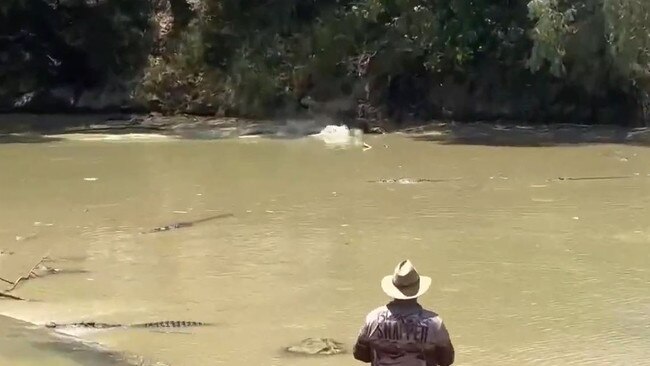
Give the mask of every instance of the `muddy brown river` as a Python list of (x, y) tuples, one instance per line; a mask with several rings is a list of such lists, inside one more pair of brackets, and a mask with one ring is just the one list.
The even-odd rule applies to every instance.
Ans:
[[(319, 140), (251, 138), (209, 141), (152, 139), (71, 140), (0, 144), (0, 257), (0, 276), (13, 280), (28, 271), (42, 256), (49, 255), (48, 266), (82, 271), (27, 280), (11, 293), (34, 301), (0, 300), (0, 314), (33, 323), (88, 321), (136, 323), (164, 320), (189, 320), (216, 323), (211, 327), (164, 331), (121, 329), (73, 332), (78, 337), (176, 366), (249, 365), (344, 366), (361, 365), (349, 355), (304, 358), (282, 354), (283, 347), (308, 337), (333, 337), (351, 346), (367, 312), (387, 301), (378, 283), (401, 259), (410, 258), (420, 272), (433, 277), (433, 286), (420, 302), (442, 314), (457, 349), (456, 365), (648, 365), (650, 357), (650, 148), (615, 144), (526, 147), (488, 146), (419, 141), (398, 135), (364, 137), (373, 148), (330, 148)], [(5, 327), (0, 327), (0, 344), (16, 344), (0, 349), (1, 365), (79, 365), (61, 361), (62, 354), (51, 350), (38, 355)], [(224, 214), (233, 215), (170, 231), (140, 234), (152, 228)], [(410, 184), (372, 183), (368, 181), (404, 177), (443, 180)], [(557, 177), (627, 177), (607, 179), (561, 180)]]

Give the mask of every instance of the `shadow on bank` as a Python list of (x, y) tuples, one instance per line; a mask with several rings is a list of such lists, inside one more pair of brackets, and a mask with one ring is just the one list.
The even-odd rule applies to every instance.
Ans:
[(565, 124), (538, 126), (528, 126), (506, 125), (483, 123), (443, 123), (434, 125), (417, 127), (406, 129), (401, 133), (416, 141), (423, 141), (434, 142), (445, 145), (469, 145), (503, 147), (546, 147), (576, 145), (611, 144), (628, 145), (650, 147), (650, 128), (631, 128), (602, 125), (569, 125)]

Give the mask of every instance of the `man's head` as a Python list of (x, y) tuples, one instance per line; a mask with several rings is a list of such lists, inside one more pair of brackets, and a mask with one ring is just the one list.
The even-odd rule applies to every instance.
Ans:
[(400, 300), (409, 300), (416, 299), (425, 293), (429, 288), (432, 281), (430, 277), (424, 276), (420, 276), (412, 263), (408, 260), (404, 260), (397, 265), (394, 271), (393, 275), (388, 275), (383, 278), (381, 282), (381, 286), (384, 292), (393, 299)]

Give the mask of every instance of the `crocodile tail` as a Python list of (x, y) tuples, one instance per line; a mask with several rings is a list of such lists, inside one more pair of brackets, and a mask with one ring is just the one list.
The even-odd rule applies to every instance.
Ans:
[(170, 321), (165, 321), (145, 323), (137, 324), (133, 324), (132, 327), (143, 328), (176, 328), (189, 327), (204, 326), (208, 324), (200, 322), (192, 321), (180, 321), (172, 320)]

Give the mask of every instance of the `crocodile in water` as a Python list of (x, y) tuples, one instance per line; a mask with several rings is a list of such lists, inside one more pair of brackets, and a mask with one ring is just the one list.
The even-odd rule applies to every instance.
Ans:
[(235, 216), (232, 214), (222, 214), (187, 222), (182, 222), (174, 223), (169, 225), (158, 227), (142, 233), (143, 234), (153, 233), (158, 232), (167, 231), (175, 229), (190, 227), (195, 224), (204, 222), (216, 219), (225, 218)]
[(85, 322), (65, 323), (61, 324), (53, 322), (48, 323), (44, 326), (48, 328), (87, 328), (98, 329), (121, 328), (183, 328), (190, 327), (209, 326), (213, 324), (193, 321), (159, 321), (161, 322), (156, 322), (133, 324), (117, 324), (94, 322)]
[(634, 176), (592, 176), (590, 177), (558, 177), (557, 180), (562, 181), (571, 181), (590, 180), (604, 180), (623, 179), (627, 179), (634, 178)]
[(290, 353), (308, 355), (333, 355), (346, 353), (346, 349), (342, 343), (330, 338), (306, 338), (299, 343), (285, 348), (285, 351)]
[(446, 182), (451, 181), (456, 179), (437, 179), (415, 178), (399, 178), (397, 179), (386, 179), (372, 180), (368, 182), (372, 183), (376, 183), (399, 184), (407, 184), (428, 183), (433, 183)]
[(50, 275), (59, 274), (77, 274), (88, 273), (88, 270), (76, 269), (63, 269), (51, 267), (43, 264), (40, 264), (32, 270), (29, 277), (42, 277)]

